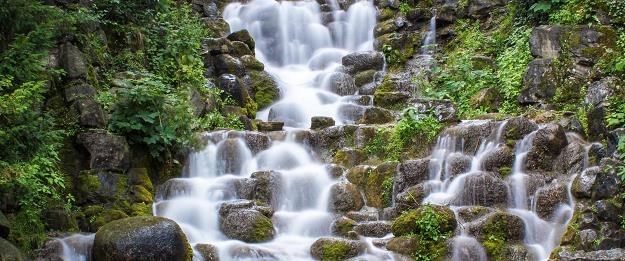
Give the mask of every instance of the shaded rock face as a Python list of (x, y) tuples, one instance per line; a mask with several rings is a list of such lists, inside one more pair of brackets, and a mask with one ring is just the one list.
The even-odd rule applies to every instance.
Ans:
[(421, 203), (426, 196), (430, 193), (430, 189), (428, 187), (425, 183), (422, 183), (408, 188), (403, 191), (395, 196), (395, 207), (398, 212), (402, 212), (411, 209), (415, 209), (421, 206)]
[(81, 133), (77, 136), (77, 142), (85, 148), (90, 153), (90, 160), (89, 167), (92, 169), (100, 169), (119, 170), (124, 171), (128, 169), (129, 165), (129, 147), (124, 137), (109, 134), (105, 131), (92, 130)]
[(588, 91), (585, 100), (585, 104), (590, 107), (588, 113), (588, 138), (592, 141), (598, 141), (604, 138), (609, 138), (605, 117), (607, 112), (608, 98), (612, 96), (621, 85), (621, 81), (619, 79), (612, 77), (607, 77), (599, 81), (594, 82), (588, 87)]
[(487, 240), (489, 236), (495, 234), (503, 237), (504, 240), (514, 242), (514, 241), (518, 242), (524, 239), (525, 233), (524, 223), (522, 219), (515, 215), (500, 211), (489, 214), (484, 220), (475, 224), (471, 227), (469, 227), (469, 233), (475, 236), (479, 241)]
[(490, 15), (493, 10), (493, 8), (501, 6), (503, 6), (503, 1), (499, 0), (470, 0), (469, 3), (468, 9), (468, 13), (471, 17), (476, 18), (484, 18)]
[(538, 129), (538, 125), (532, 121), (524, 117), (520, 116), (519, 117), (515, 117), (508, 119), (503, 127), (502, 135), (502, 139), (506, 140), (510, 140), (514, 141), (523, 139), (523, 137), (532, 132)]
[(545, 170), (549, 171), (553, 169), (553, 162), (560, 152), (568, 143), (564, 129), (560, 126), (555, 124), (548, 124), (548, 125), (540, 129), (536, 132), (532, 143), (532, 147), (527, 155), (526, 162), (526, 168), (529, 170)]
[(529, 104), (534, 104), (544, 102), (554, 96), (555, 96), (557, 87), (560, 85), (557, 77), (552, 59), (534, 59), (528, 66), (523, 78), (523, 86), (525, 86), (518, 98), (519, 103), (526, 105)]
[(394, 177), (394, 193), (401, 193), (407, 188), (418, 184), (429, 179), (429, 169), (430, 159), (418, 159), (416, 160), (409, 160), (402, 163), (398, 165), (398, 170)]
[(61, 64), (66, 73), (69, 80), (77, 79), (85, 77), (87, 72), (87, 64), (83, 53), (75, 46), (70, 43), (66, 43), (61, 46)]
[(374, 70), (378, 71), (383, 69), (384, 63), (384, 57), (382, 53), (373, 51), (366, 51), (364, 52), (358, 52), (352, 53), (347, 55), (342, 58), (342, 63), (348, 73), (354, 74), (355, 73), (368, 70)]
[(96, 234), (92, 252), (92, 258), (96, 260), (190, 260), (192, 256), (191, 248), (184, 234), (178, 224), (171, 220), (160, 217), (133, 217), (111, 222), (102, 227)]
[(354, 231), (363, 236), (370, 237), (379, 237), (377, 238), (383, 237), (391, 232), (391, 224), (386, 221), (373, 221), (371, 222), (366, 222), (359, 224), (354, 227)]
[(553, 183), (548, 186), (540, 189), (536, 193), (536, 211), (538, 216), (546, 220), (550, 220), (553, 216), (557, 208), (562, 204), (568, 204), (567, 184), (563, 183)]
[(614, 261), (621, 260), (625, 260), (625, 249), (621, 248), (617, 248), (606, 250), (588, 251), (588, 252), (581, 250), (576, 251), (568, 248), (565, 248), (557, 254), (557, 259), (565, 261), (591, 260)]
[(224, 203), (220, 208), (220, 227), (223, 233), (228, 237), (250, 243), (255, 243), (264, 242), (272, 239), (276, 233), (270, 218), (273, 214), (273, 210), (269, 207), (257, 206), (253, 201), (236, 201), (234, 202)]
[(481, 141), (484, 140), (492, 135), (494, 130), (500, 125), (496, 122), (490, 121), (468, 121), (451, 127), (446, 129), (442, 132), (441, 137), (448, 136), (456, 137), (455, 141), (457, 146), (461, 146), (465, 154), (470, 155), (475, 154), (481, 144)]
[(23, 261), (27, 260), (23, 255), (19, 249), (13, 245), (8, 241), (2, 238), (0, 238), (0, 260), (21, 261)]
[(358, 89), (355, 84), (354, 80), (349, 74), (339, 72), (335, 72), (328, 76), (327, 82), (328, 86), (327, 85), (328, 90), (341, 96), (351, 95), (355, 94)]

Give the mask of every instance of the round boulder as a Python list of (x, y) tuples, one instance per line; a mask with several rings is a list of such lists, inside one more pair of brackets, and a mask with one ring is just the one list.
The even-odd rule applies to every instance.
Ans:
[(190, 260), (192, 256), (191, 248), (183, 231), (174, 221), (161, 217), (144, 217), (127, 218), (110, 222), (99, 229), (96, 234), (92, 251), (92, 257), (96, 260)]
[(326, 260), (343, 260), (351, 258), (359, 255), (366, 250), (366, 245), (362, 242), (353, 240), (349, 240), (337, 238), (321, 238), (316, 241), (312, 245), (310, 250), (311, 254), (315, 259)]
[(237, 209), (230, 212), (221, 222), (221, 229), (225, 235), (231, 238), (240, 240), (245, 242), (252, 243), (264, 242), (272, 239), (276, 233), (271, 220), (260, 212), (255, 210), (245, 209)]
[(331, 190), (330, 195), (331, 204), (330, 205), (333, 211), (337, 212), (341, 212), (356, 211), (363, 207), (363, 200), (361, 195), (357, 188), (354, 184), (347, 182), (341, 182), (332, 186)]

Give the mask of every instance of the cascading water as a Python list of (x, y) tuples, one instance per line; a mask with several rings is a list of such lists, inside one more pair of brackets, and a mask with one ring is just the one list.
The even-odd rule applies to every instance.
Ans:
[[(313, 158), (309, 150), (296, 139), (291, 131), (284, 141), (273, 140), (268, 148), (254, 153), (246, 144), (244, 138), (238, 137), (243, 133), (222, 131), (207, 134), (208, 145), (204, 150), (191, 154), (186, 171), (187, 177), (170, 180), (164, 190), (160, 192), (154, 207), (154, 214), (175, 220), (183, 229), (192, 245), (203, 243), (214, 245), (219, 251), (220, 260), (247, 259), (310, 260), (310, 246), (319, 236), (329, 236), (333, 218), (328, 205), (331, 186), (336, 182), (327, 174), (324, 166)], [(272, 0), (255, 0), (246, 4), (234, 3), (227, 6), (224, 11), (224, 18), (231, 25), (231, 31), (247, 29), (255, 40), (257, 57), (266, 65), (265, 69), (275, 77), (281, 89), (282, 99), (257, 115), (264, 120), (283, 120), (288, 127), (309, 127), (311, 116), (330, 116), (341, 121), (336, 110), (347, 100), (325, 89), (325, 83), (329, 75), (339, 67), (342, 57), (350, 52), (372, 49), (373, 31), (375, 24), (376, 11), (371, 2), (363, 1), (355, 3), (346, 11), (338, 10), (338, 3), (331, 4), (333, 21), (323, 24), (319, 4), (313, 1), (295, 2), (276, 2)], [(272, 219), (276, 229), (276, 237), (269, 242), (252, 244), (230, 239), (219, 229), (219, 209), (222, 204), (242, 198), (237, 191), (237, 185), (252, 177), (252, 172), (273, 170), (279, 181), (270, 205), (275, 211)], [(248, 249), (246, 256), (241, 254), (241, 249)]]
[[(506, 121), (502, 121), (496, 129), (496, 133), (489, 138), (484, 140), (481, 145), (471, 157), (469, 170), (463, 173), (451, 173), (450, 161), (454, 158), (466, 156), (463, 150), (464, 142), (451, 135), (441, 136), (431, 154), (429, 166), (430, 180), (426, 182), (430, 192), (423, 202), (444, 205), (450, 205), (456, 214), (456, 218), (459, 224), (459, 228), (453, 240), (452, 260), (486, 260), (486, 255), (483, 248), (476, 239), (471, 236), (467, 229), (483, 221), (483, 217), (477, 220), (465, 221), (457, 212), (462, 208), (480, 204), (463, 193), (466, 189), (472, 189), (471, 184), (467, 184), (467, 179), (484, 173), (482, 163), (485, 156), (504, 146), (501, 139)], [(548, 221), (537, 215), (536, 196), (544, 187), (540, 188), (528, 197), (526, 187), (528, 180), (528, 174), (525, 174), (525, 161), (537, 131), (533, 131), (517, 143), (512, 172), (507, 178), (508, 190), (508, 212), (517, 216), (523, 220), (525, 231), (523, 242), (532, 253), (535, 260), (547, 260), (551, 252), (559, 243), (568, 222), (572, 218), (574, 203), (570, 188), (576, 175), (566, 177), (566, 187), (568, 195), (568, 202), (559, 205), (554, 211), (552, 216)], [(469, 121), (459, 124), (461, 126), (488, 124), (488, 121)], [(586, 145), (583, 169), (585, 171), (588, 167), (588, 152), (592, 144)], [(567, 134), (568, 142), (581, 142), (582, 139), (571, 134)]]
[(349, 98), (340, 96), (328, 90), (329, 79), (341, 64), (341, 58), (348, 53), (373, 49), (373, 32), (376, 22), (376, 10), (370, 1), (362, 1), (352, 4), (347, 11), (340, 10), (337, 1), (330, 1), (333, 19), (323, 22), (319, 4), (313, 1), (289, 1), (277, 2), (273, 0), (255, 0), (246, 4), (234, 3), (227, 6), (224, 11), (223, 17), (230, 25), (232, 31), (247, 29), (256, 41), (256, 55), (265, 65), (265, 69), (276, 78), (280, 86), (282, 99), (265, 110), (258, 113), (257, 118), (264, 120), (276, 120), (285, 122), (285, 126), (291, 127), (306, 128), (310, 127), (310, 118), (314, 116), (329, 116), (334, 118), (338, 124), (346, 122), (339, 115), (338, 111), (341, 105), (349, 102)]

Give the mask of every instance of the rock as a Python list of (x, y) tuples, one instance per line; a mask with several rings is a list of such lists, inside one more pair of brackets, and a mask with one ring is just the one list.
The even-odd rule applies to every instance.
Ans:
[(490, 214), (482, 221), (469, 227), (469, 232), (481, 242), (488, 241), (490, 236), (495, 236), (507, 242), (518, 242), (524, 239), (525, 231), (523, 219), (515, 215), (501, 211), (497, 211)]
[(257, 123), (257, 127), (259, 131), (267, 132), (272, 131), (280, 131), (283, 129), (284, 123), (285, 122), (281, 122), (272, 121), (268, 122), (259, 122)]
[(191, 260), (193, 253), (185, 235), (176, 222), (162, 217), (132, 217), (111, 222), (100, 228), (96, 234), (92, 251), (92, 257), (96, 260)]
[(357, 222), (351, 219), (342, 216), (334, 221), (332, 224), (332, 233), (339, 236), (344, 237), (348, 237), (349, 232), (353, 231), (353, 229), (357, 224)]
[(403, 192), (407, 188), (416, 185), (429, 179), (429, 170), (430, 158), (425, 159), (409, 160), (403, 162), (398, 166), (398, 170), (394, 178), (394, 189), (395, 193), (399, 193)]
[[(202, 44), (203, 49), (205, 53), (204, 59), (213, 60), (215, 55), (224, 54), (230, 54), (233, 50), (232, 42), (225, 38), (205, 38)], [(213, 61), (206, 63), (207, 64), (211, 64)]]
[(361, 163), (367, 159), (367, 155), (363, 151), (355, 149), (349, 148), (345, 148), (336, 152), (334, 156), (332, 161), (334, 164), (338, 164), (345, 167), (352, 167), (357, 165)]
[(450, 136), (456, 139), (458, 145), (462, 144), (458, 141), (463, 141), (462, 148), (458, 147), (457, 149), (462, 149), (463, 152), (468, 155), (474, 155), (480, 146), (482, 141), (491, 136), (493, 130), (497, 128), (497, 123), (490, 121), (481, 120), (479, 121), (466, 121), (448, 128), (443, 131), (439, 136), (441, 137)]
[(255, 48), (255, 41), (246, 29), (235, 32), (234, 32), (227, 36), (227, 40), (228, 39), (232, 41), (239, 41), (244, 43), (248, 46), (250, 50), (254, 50)]
[(88, 130), (77, 135), (77, 142), (85, 148), (89, 152), (90, 158), (89, 165), (90, 169), (98, 169), (117, 170), (124, 171), (128, 169), (129, 165), (129, 147), (124, 137), (113, 135), (101, 130)]
[(564, 129), (560, 126), (556, 124), (549, 124), (537, 131), (532, 141), (532, 146), (526, 157), (526, 168), (529, 170), (544, 170), (548, 171), (552, 170), (554, 160), (568, 143)]
[(426, 196), (430, 193), (430, 190), (425, 182), (417, 185), (410, 187), (406, 189), (402, 192), (396, 195), (395, 200), (395, 207), (397, 211), (401, 212), (412, 209), (415, 209), (421, 206), (421, 203)]
[(458, 152), (453, 152), (448, 155), (445, 159), (444, 173), (445, 177), (455, 177), (459, 175), (467, 172), (470, 170), (472, 162), (472, 157), (463, 154)]
[(66, 73), (67, 78), (70, 80), (84, 78), (87, 72), (87, 63), (85, 59), (84, 54), (75, 46), (68, 42), (61, 46), (61, 64)]
[(523, 244), (507, 244), (502, 250), (502, 255), (507, 259), (505, 260), (526, 261), (534, 260), (538, 259), (535, 256), (534, 252), (527, 246)]
[(261, 248), (248, 245), (239, 245), (230, 249), (229, 253), (231, 258), (234, 260), (278, 260), (278, 258), (270, 251)]
[(493, 211), (493, 210), (494, 209), (481, 206), (465, 206), (467, 207), (462, 207), (457, 210), (457, 214), (460, 222), (462, 223), (475, 221), (479, 218), (483, 217)]
[(501, 146), (487, 153), (484, 157), (481, 163), (481, 166), (483, 170), (491, 172), (496, 172), (500, 174), (500, 169), (505, 168), (511, 168), (514, 160), (515, 160), (515, 156), (513, 150), (506, 146)]
[(247, 146), (253, 154), (256, 154), (260, 152), (269, 148), (271, 142), (269, 138), (265, 133), (249, 131), (246, 131), (242, 133), (241, 137), (244, 139)]
[[(619, 186), (621, 182), (618, 176), (613, 169), (612, 170), (604, 171), (597, 173), (594, 183), (592, 187), (592, 194), (591, 196), (592, 200), (597, 200), (610, 198), (616, 195), (619, 191)], [(608, 165), (606, 161), (602, 161), (601, 166), (602, 170), (606, 170)]]
[(213, 245), (209, 244), (196, 244), (195, 246), (195, 250), (200, 253), (200, 255), (204, 260), (205, 261), (218, 261), (219, 259), (219, 253), (217, 247)]
[(366, 126), (359, 126), (356, 130), (354, 134), (354, 143), (357, 148), (364, 148), (371, 142), (376, 138), (376, 128), (373, 126), (368, 126), (364, 125)]
[(387, 221), (369, 221), (371, 222), (366, 222), (358, 224), (354, 227), (354, 231), (363, 236), (368, 237), (375, 237), (380, 238), (385, 236), (391, 232), (391, 224)]
[(591, 198), (593, 185), (597, 176), (601, 171), (600, 167), (593, 167), (584, 171), (576, 177), (572, 184), (571, 189), (572, 194), (577, 198)]
[(539, 26), (533, 28), (530, 37), (530, 47), (532, 55), (536, 57), (545, 58), (558, 58), (560, 54), (561, 50), (560, 41), (560, 35), (562, 28), (558, 26)]
[(364, 51), (352, 53), (347, 55), (342, 58), (342, 64), (346, 67), (346, 71), (353, 74), (363, 71), (368, 70), (382, 70), (384, 65), (384, 57), (381, 52), (369, 51)]
[(0, 260), (15, 261), (24, 261), (26, 260), (21, 252), (18, 248), (14, 246), (8, 241), (2, 238), (0, 238)]
[(454, 200), (454, 205), (477, 205), (489, 207), (504, 206), (507, 204), (508, 188), (504, 181), (498, 176), (489, 172), (474, 172), (462, 177), (465, 178), (463, 187)]
[(79, 113), (79, 122), (81, 126), (89, 128), (99, 128), (101, 129), (106, 127), (106, 121), (104, 113), (99, 103), (92, 99), (86, 98), (76, 100), (73, 104), (74, 109)]
[(490, 16), (493, 11), (494, 8), (499, 7), (503, 5), (503, 2), (500, 0), (470, 0), (469, 2), (468, 9), (468, 13), (471, 17), (476, 18), (484, 18)]
[(340, 105), (338, 110), (339, 118), (349, 123), (355, 123), (362, 119), (364, 115), (366, 108), (365, 106), (358, 105), (356, 104), (348, 103), (346, 104), (342, 104)]
[(559, 82), (554, 67), (553, 60), (549, 59), (535, 59), (529, 63), (523, 78), (523, 84), (524, 88), (521, 92), (518, 98), (519, 103), (523, 105), (542, 103), (546, 102), (554, 96), (559, 85)]
[(452, 101), (446, 100), (417, 99), (411, 99), (410, 101), (420, 114), (433, 114), (436, 119), (441, 122), (455, 122), (457, 119), (457, 109)]
[(365, 165), (359, 165), (349, 169), (346, 177), (348, 181), (349, 181), (353, 184), (357, 185), (360, 188), (364, 188), (366, 185), (368, 177), (370, 173), (373, 169), (371, 166)]
[(310, 129), (315, 130), (322, 129), (327, 127), (334, 126), (335, 122), (333, 118), (329, 117), (321, 116), (316, 116), (311, 118), (311, 125)]
[(413, 255), (417, 251), (419, 246), (419, 242), (416, 237), (408, 236), (401, 236), (399, 237), (394, 237), (388, 242), (386, 246), (388, 250), (401, 254), (409, 256)]
[(391, 228), (392, 232), (396, 237), (401, 236), (405, 236), (413, 234), (428, 233), (424, 231), (420, 231), (420, 229), (417, 225), (417, 221), (421, 220), (424, 217), (425, 213), (429, 213), (433, 212), (437, 217), (439, 231), (443, 234), (454, 231), (457, 225), (454, 212), (449, 207), (436, 205), (425, 205), (418, 209), (409, 211), (402, 214), (392, 223)]
[(600, 140), (609, 137), (605, 118), (608, 102), (608, 98), (612, 96), (617, 89), (620, 88), (620, 81), (613, 77), (607, 77), (599, 81), (592, 83), (588, 88), (588, 92), (585, 98), (585, 102), (590, 108), (587, 116), (588, 118), (588, 135), (590, 140)]
[(358, 89), (355, 83), (353, 78), (349, 75), (345, 73), (339, 72), (334, 72), (326, 78), (327, 85), (327, 89), (332, 92), (342, 96), (352, 95), (356, 93)]
[(238, 57), (239, 58), (246, 55), (253, 55), (253, 51), (250, 50), (248, 46), (244, 43), (239, 41), (234, 41), (232, 42), (231, 42), (233, 49), (232, 53), (231, 53), (234, 57)]
[(231, 200), (233, 201), (228, 201), (221, 204), (219, 210), (219, 217), (222, 221), (228, 217), (232, 213), (236, 212), (249, 210), (251, 211), (255, 211), (263, 215), (268, 218), (272, 217), (274, 213), (272, 208), (264, 205), (259, 205), (259, 203), (255, 201), (247, 200)]
[(546, 187), (538, 189), (536, 193), (536, 211), (538, 216), (546, 220), (550, 220), (553, 216), (555, 210), (562, 204), (568, 204), (569, 200), (567, 190), (567, 184), (554, 182)]
[(252, 92), (252, 96), (254, 100), (258, 105), (258, 109), (264, 109), (275, 102), (280, 98), (280, 90), (277, 83), (270, 74), (264, 71), (252, 71), (248, 73), (249, 77), (244, 78), (244, 82), (249, 86)]
[(10, 224), (8, 220), (2, 212), (1, 210), (0, 212), (0, 238), (7, 238), (10, 232)]
[(244, 55), (240, 57), (240, 59), (246, 69), (259, 71), (263, 71), (264, 69), (264, 64), (258, 60), (257, 59), (255, 56), (251, 55)]
[(260, 213), (259, 211), (246, 209), (241, 209), (243, 210), (231, 211), (221, 222), (221, 230), (228, 237), (250, 243), (258, 243), (267, 241), (273, 239), (275, 232), (272, 221), (267, 217)]
[(42, 220), (46, 226), (47, 229), (53, 231), (69, 231), (76, 230), (78, 227), (76, 220), (71, 214), (71, 213), (64, 208), (64, 206), (51, 206), (43, 210), (42, 214)]
[(232, 56), (228, 54), (220, 54), (216, 55), (214, 61), (215, 71), (217, 75), (226, 74), (231, 74), (236, 76), (241, 77), (245, 74), (245, 69), (241, 61)]
[(362, 197), (356, 186), (348, 182), (341, 182), (333, 185), (330, 192), (330, 206), (333, 211), (337, 212), (341, 212), (356, 211), (362, 208), (363, 204)]
[(383, 208), (389, 206), (392, 200), (392, 188), (393, 184), (390, 184), (390, 187), (385, 187), (388, 186), (385, 182), (391, 181), (396, 172), (398, 163), (396, 162), (386, 162), (379, 165), (369, 174), (364, 192), (365, 192), (366, 201), (367, 205), (372, 207), (379, 208)]
[(494, 112), (498, 111), (502, 99), (501, 94), (496, 88), (486, 88), (479, 91), (473, 95), (470, 99), (470, 104), (477, 108), (484, 108), (490, 112)]
[(581, 173), (584, 167), (584, 159), (586, 151), (585, 146), (577, 142), (571, 142), (564, 148), (554, 161), (554, 172), (564, 174), (570, 176)]
[(382, 108), (374, 107), (367, 107), (364, 112), (364, 114), (362, 118), (358, 121), (361, 124), (383, 124), (393, 122), (395, 121), (395, 118), (392, 113), (388, 110)]
[(374, 70), (368, 70), (357, 73), (354, 77), (355, 86), (360, 87), (366, 84), (371, 83), (373, 82), (375, 77), (376, 71)]
[(596, 209), (596, 213), (599, 220), (604, 221), (615, 223), (618, 223), (620, 219), (620, 207), (618, 206), (613, 202), (609, 200), (599, 200), (594, 203), (594, 208)]
[(405, 92), (390, 92), (376, 91), (374, 95), (374, 105), (389, 109), (397, 108), (406, 103), (410, 99), (410, 94)]
[(244, 154), (249, 153), (247, 146), (242, 142), (238, 139), (230, 138), (225, 140), (218, 144), (217, 149), (217, 160), (221, 163), (219, 168), (216, 169), (222, 174), (239, 174), (242, 169), (243, 162), (245, 159)]
[(569, 248), (565, 248), (557, 254), (558, 259), (564, 261), (588, 261), (592, 260), (601, 261), (612, 261), (625, 260), (625, 249), (620, 248), (616, 248), (607, 250), (603, 250), (591, 251), (587, 252), (582, 250), (575, 251)]
[(73, 102), (81, 98), (93, 98), (96, 96), (97, 92), (94, 87), (88, 84), (84, 83), (80, 83), (75, 85), (71, 85), (68, 87), (64, 89), (64, 93), (66, 101), (69, 103)]
[(352, 138), (357, 128), (356, 126), (352, 125), (342, 125), (338, 126), (334, 126), (323, 129), (312, 133), (311, 140), (311, 145), (316, 152), (324, 158), (328, 158), (332, 156), (331, 151), (340, 149), (348, 146), (353, 142)]
[(307, 122), (308, 118), (306, 118), (304, 111), (296, 104), (288, 102), (280, 102), (271, 106), (269, 110), (268, 121), (272, 121), (283, 122), (287, 126), (295, 127), (299, 127), (303, 128), (308, 127), (305, 122)]
[(326, 238), (321, 238), (315, 241), (311, 247), (310, 251), (313, 258), (323, 260), (344, 260), (350, 258), (355, 257), (363, 253), (366, 249), (366, 245), (362, 242), (359, 241), (324, 237)]
[[(231, 96), (237, 103), (238, 105), (243, 106), (247, 103), (250, 96), (248, 91), (245, 87), (242, 81), (236, 76), (232, 74), (224, 74), (219, 76), (217, 80), (217, 86), (227, 94)], [(226, 96), (221, 98), (227, 98)]]
[(335, 164), (326, 164), (325, 167), (325, 169), (329, 176), (335, 179), (338, 179), (342, 177), (345, 172), (346, 174), (346, 169), (343, 167), (339, 165)]
[(511, 118), (505, 121), (502, 132), (502, 139), (507, 141), (508, 144), (515, 144), (511, 142), (523, 139), (525, 136), (538, 129), (538, 125), (532, 121), (522, 116)]

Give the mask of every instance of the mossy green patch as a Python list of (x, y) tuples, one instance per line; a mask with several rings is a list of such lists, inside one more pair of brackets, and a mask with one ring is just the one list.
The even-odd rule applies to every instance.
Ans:
[(337, 241), (324, 245), (322, 248), (322, 255), (321, 260), (334, 261), (343, 260), (347, 257), (347, 253), (350, 251), (350, 247), (348, 243)]
[(253, 225), (253, 229), (250, 232), (251, 236), (249, 241), (255, 243), (268, 241), (272, 238), (274, 234), (274, 230), (273, 225), (270, 219), (266, 217), (262, 216), (258, 216)]

